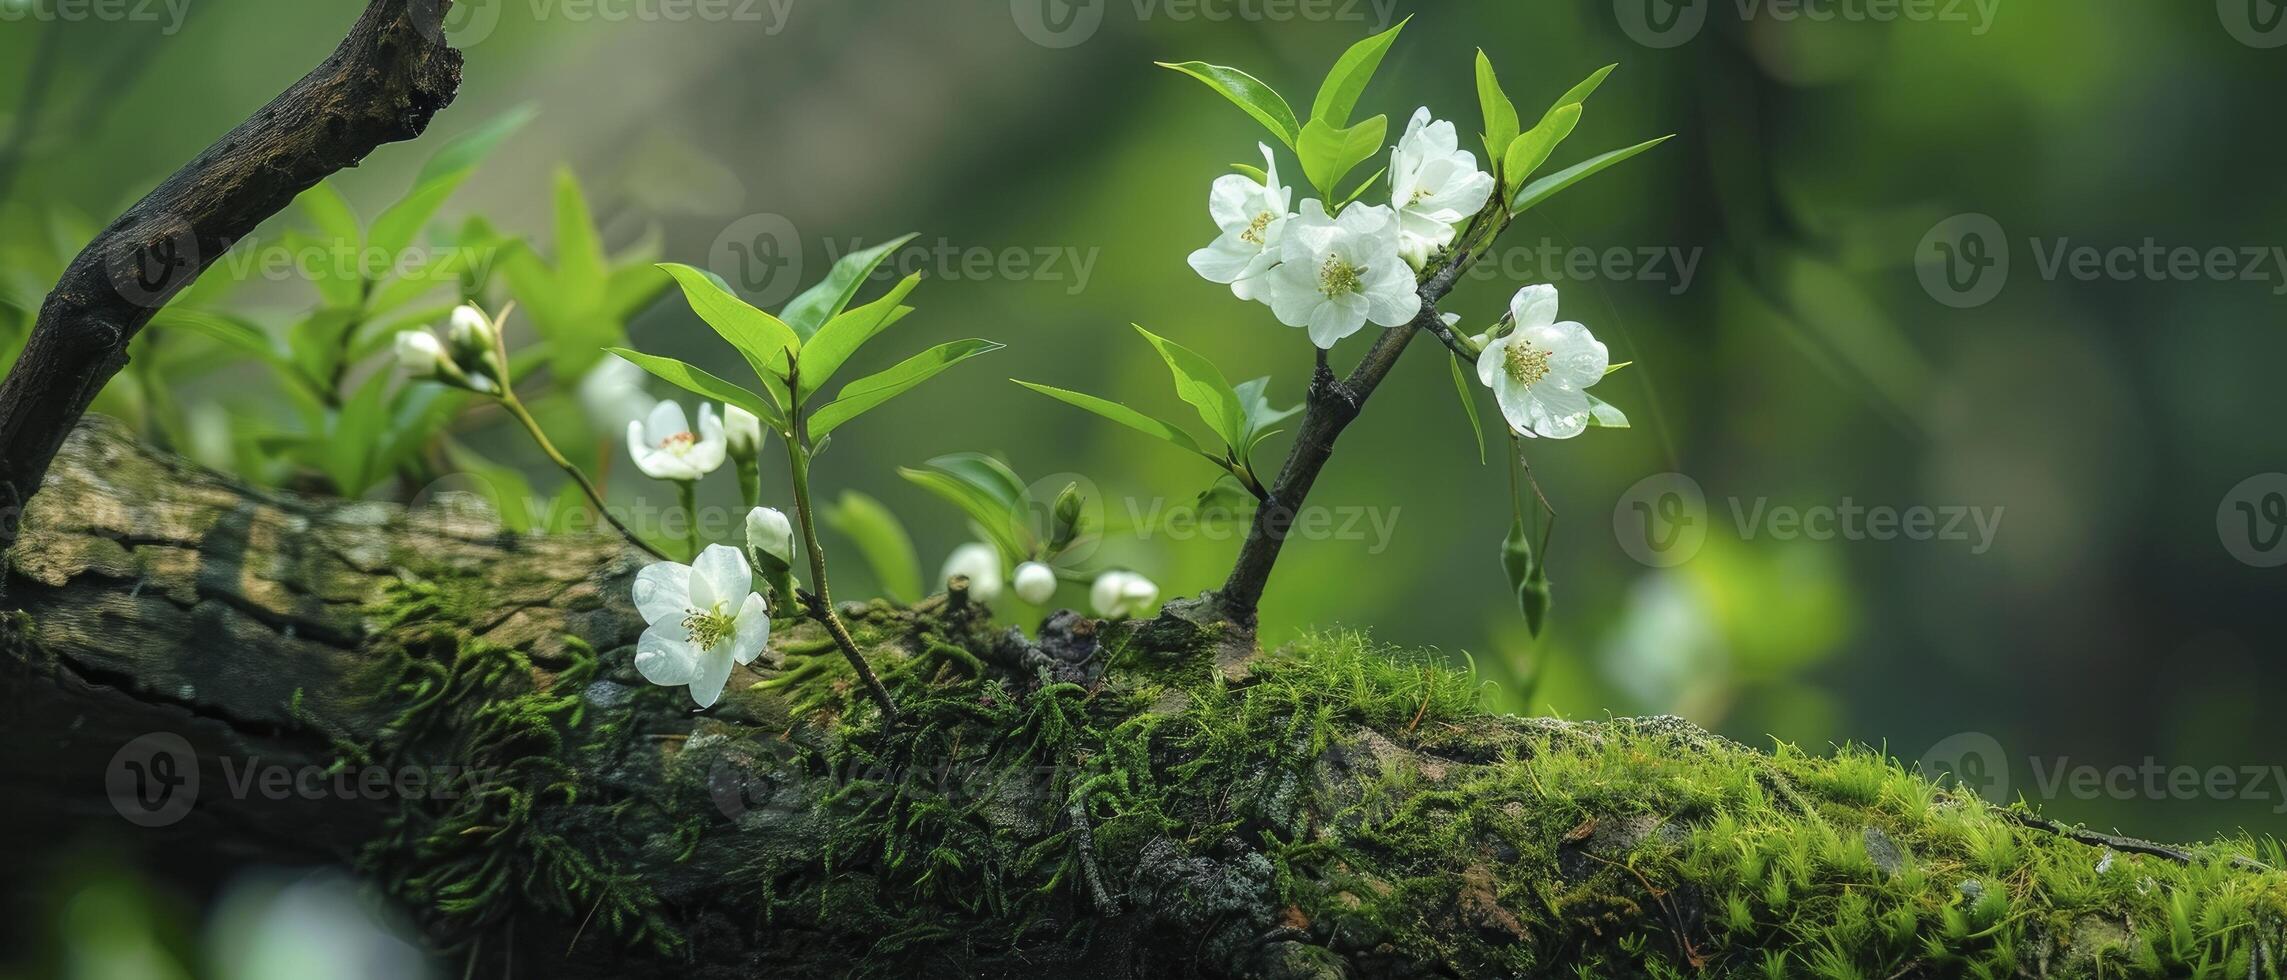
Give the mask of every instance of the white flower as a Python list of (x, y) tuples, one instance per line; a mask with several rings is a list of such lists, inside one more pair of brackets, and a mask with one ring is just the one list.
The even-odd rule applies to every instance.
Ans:
[(1053, 596), (1057, 587), (1057, 579), (1052, 569), (1045, 564), (1035, 561), (1029, 561), (1019, 565), (1014, 572), (1014, 591), (1025, 602), (1036, 606), (1048, 602)]
[(1091, 602), (1099, 617), (1118, 618), (1133, 615), (1157, 600), (1159, 590), (1156, 584), (1138, 573), (1115, 570), (1101, 574), (1091, 586)]
[(734, 459), (751, 460), (757, 456), (763, 443), (763, 432), (759, 418), (752, 413), (738, 406), (725, 403), (723, 420), (728, 455)]
[(1585, 390), (1601, 379), (1609, 366), (1609, 351), (1578, 322), (1557, 322), (1558, 292), (1552, 285), (1540, 284), (1521, 289), (1512, 300), (1513, 332), (1488, 341), (1477, 363), (1480, 381), (1492, 389), (1504, 417), (1520, 434), (1561, 439), (1576, 437), (1586, 428), (1591, 406)]
[(955, 548), (949, 556), (942, 570), (941, 581), (949, 582), (958, 575), (968, 578), (968, 595), (979, 603), (989, 603), (998, 597), (1003, 587), (1002, 565), (998, 550), (989, 544), (972, 542)]
[(628, 422), (628, 440), (631, 453), (638, 468), (647, 475), (661, 480), (694, 481), (720, 467), (726, 455), (726, 438), (723, 425), (708, 402), (700, 404), (697, 430), (691, 427), (680, 404), (671, 400), (662, 400), (654, 407), (646, 420)]
[(1432, 120), (1428, 108), (1418, 108), (1391, 157), (1392, 205), (1397, 208), (1401, 252), (1410, 265), (1420, 268), (1433, 253), (1451, 243), (1459, 225), (1484, 207), (1495, 186), (1494, 176), (1477, 169), (1475, 155), (1458, 147), (1458, 137), (1452, 121)]
[(702, 708), (712, 705), (720, 695), (734, 664), (751, 664), (767, 642), (770, 625), (765, 600), (752, 590), (751, 569), (739, 550), (719, 544), (706, 547), (692, 565), (663, 561), (642, 569), (635, 580), (633, 595), (637, 609), (649, 625), (638, 641), (635, 665), (646, 681), (663, 686), (687, 686), (694, 701)]
[(1329, 349), (1340, 339), (1358, 331), (1368, 319), (1385, 328), (1408, 323), (1421, 309), (1414, 273), (1399, 256), (1396, 215), (1385, 206), (1351, 206), (1338, 217), (1328, 216), (1319, 200), (1304, 200), (1300, 213), (1286, 222), (1280, 244), (1281, 264), (1267, 273), (1269, 301), (1278, 320), (1290, 326), (1305, 327), (1316, 346)]
[(755, 507), (748, 514), (745, 521), (747, 540), (750, 547), (791, 567), (793, 551), (793, 531), (790, 520), (783, 512), (773, 508)]
[(603, 358), (578, 384), (577, 396), (592, 425), (604, 432), (616, 430), (631, 422), (645, 419), (659, 402), (644, 389), (645, 371), (630, 361), (615, 356)]
[(1267, 180), (1260, 183), (1242, 174), (1220, 176), (1211, 186), (1209, 213), (1222, 233), (1213, 243), (1190, 254), (1188, 262), (1206, 280), (1230, 285), (1235, 296), (1244, 300), (1262, 299), (1262, 276), (1280, 260), (1279, 242), (1290, 212), (1291, 189), (1279, 184), (1274, 155), (1266, 144), (1257, 144), (1264, 156)]
[(418, 379), (436, 377), (445, 361), (445, 352), (437, 337), (426, 330), (400, 331), (393, 340), (397, 363), (412, 377)]
[(470, 386), (481, 391), (493, 390), (505, 375), (496, 341), (496, 326), (481, 309), (469, 304), (463, 304), (452, 310), (447, 336), (453, 360), (470, 380)]

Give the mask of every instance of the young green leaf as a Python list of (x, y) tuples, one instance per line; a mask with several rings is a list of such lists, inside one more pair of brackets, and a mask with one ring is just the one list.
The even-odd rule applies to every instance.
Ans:
[(1240, 383), (1234, 390), (1242, 409), (1244, 421), (1241, 440), (1235, 448), (1242, 463), (1248, 459), (1259, 442), (1276, 432), (1275, 426), (1303, 410), (1301, 404), (1285, 409), (1276, 409), (1271, 406), (1266, 393), (1269, 380), (1267, 376)]
[(1407, 22), (1402, 21), (1390, 29), (1357, 42), (1339, 58), (1324, 80), (1314, 100), (1311, 118), (1335, 128), (1346, 126), (1351, 113), (1387, 52)]
[(1617, 63), (1604, 66), (1570, 89), (1552, 105), (1551, 110), (1569, 105), (1578, 105), (1584, 103), (1618, 67)]
[(1629, 428), (1630, 423), (1626, 415), (1618, 408), (1593, 395), (1588, 395), (1590, 406), (1590, 416), (1588, 424), (1592, 426), (1611, 428)]
[(1133, 328), (1155, 347), (1171, 373), (1179, 398), (1194, 407), (1209, 429), (1219, 435), (1235, 456), (1245, 443), (1246, 416), (1237, 394), (1212, 362), (1185, 347), (1154, 334), (1138, 325)]
[(180, 330), (205, 336), (235, 350), (251, 355), (273, 364), (282, 364), (286, 357), (270, 336), (261, 327), (246, 319), (231, 315), (170, 305), (161, 309), (152, 318), (151, 325), (162, 330)]
[(800, 343), (793, 329), (776, 317), (746, 303), (707, 272), (687, 265), (663, 262), (660, 266), (680, 285), (690, 307), (724, 339), (753, 362), (757, 362), (782, 379)]
[(1183, 449), (1213, 460), (1213, 456), (1200, 447), (1188, 433), (1173, 425), (1138, 412), (1120, 403), (1083, 393), (1020, 380), (1015, 380), (1017, 384), (1164, 441)]
[(1512, 201), (1510, 207), (1511, 213), (1521, 213), (1594, 174), (1667, 141), (1673, 136), (1664, 136), (1629, 147), (1605, 153), (1541, 179), (1521, 189)]
[(917, 233), (909, 233), (892, 240), (842, 256), (834, 264), (826, 277), (798, 295), (783, 308), (780, 316), (802, 340), (807, 340), (832, 318), (842, 313), (862, 285), (893, 252), (915, 238)]
[(1015, 505), (989, 487), (980, 485), (963, 476), (943, 470), (900, 467), (898, 471), (905, 479), (951, 503), (966, 514), (984, 535), (1011, 561), (1019, 561), (1029, 556), (1029, 550), (1016, 534), (1019, 515), (1014, 509)]
[(912, 388), (955, 364), (974, 356), (1000, 349), (1003, 345), (988, 340), (968, 339), (939, 345), (907, 359), (883, 371), (856, 380), (843, 387), (834, 400), (817, 410), (810, 420), (809, 431), (813, 438), (822, 437), (840, 425)]
[(608, 270), (604, 247), (579, 182), (568, 166), (558, 169), (555, 180), (554, 205), (555, 288), (563, 293), (562, 299), (574, 309), (591, 309), (600, 301)]
[(865, 305), (834, 316), (802, 345), (798, 356), (799, 376), (804, 396), (821, 389), (856, 350), (899, 317), (900, 303), (920, 283), (921, 273), (913, 273), (894, 286), (883, 297)]
[(1607, 377), (1633, 364), (1633, 361), (1624, 361), (1622, 362), (1610, 363), (1602, 376)]
[(361, 223), (350, 204), (331, 181), (321, 181), (299, 195), (294, 201), (312, 220), (324, 244), (353, 253), (362, 245)]
[(1514, 105), (1502, 88), (1486, 53), (1479, 48), (1476, 59), (1476, 84), (1485, 126), (1483, 134), (1490, 164), (1499, 164), (1505, 150), (1520, 134), (1520, 121)]
[(918, 555), (904, 526), (890, 510), (876, 499), (853, 490), (845, 490), (836, 504), (826, 509), (822, 515), (827, 525), (853, 542), (872, 570), (877, 584), (884, 596), (899, 604), (909, 604), (922, 598), (923, 588)]
[(527, 104), (500, 114), (480, 125), (449, 140), (424, 164), (415, 181), (415, 185), (419, 186), (464, 175), (475, 167), (501, 142), (521, 128), (538, 114), (535, 105)]
[(1484, 465), (1487, 461), (1483, 428), (1470, 379), (1466, 376), (1460, 358), (1449, 356), (1448, 361), (1458, 398), (1467, 416), (1480, 459), (1480, 464)]
[(1287, 147), (1294, 148), (1301, 127), (1288, 103), (1268, 85), (1238, 69), (1194, 61), (1178, 63), (1158, 62), (1160, 66), (1181, 72), (1199, 80), (1224, 96), (1262, 124)]
[(1377, 115), (1345, 129), (1338, 129), (1316, 118), (1304, 125), (1296, 149), (1307, 178), (1326, 197), (1331, 199), (1339, 182), (1360, 163), (1380, 153), (1387, 130), (1387, 116)]
[(1555, 109), (1531, 129), (1512, 140), (1501, 165), (1501, 173), (1512, 186), (1520, 185), (1530, 178), (1575, 128), (1583, 112), (1578, 104)]
[(633, 363), (659, 378), (702, 397), (746, 409), (774, 427), (784, 429), (785, 423), (782, 415), (759, 395), (696, 367), (675, 359), (614, 347), (607, 350)]

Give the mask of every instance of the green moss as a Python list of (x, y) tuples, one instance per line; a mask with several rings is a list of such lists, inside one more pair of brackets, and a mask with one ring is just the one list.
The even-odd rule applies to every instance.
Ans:
[[(373, 756), (458, 759), (504, 776), (461, 802), (410, 806), (367, 854), (374, 867), (456, 935), (491, 937), (510, 910), (533, 910), (616, 937), (617, 948), (664, 956), (684, 940), (787, 974), (942, 975), (1125, 968), (1280, 976), (1449, 974), (1595, 977), (2278, 976), (2287, 935), (2287, 877), (2242, 862), (2278, 859), (2277, 847), (2243, 839), (2202, 846), (2189, 863), (2086, 846), (1924, 780), (1873, 751), (1756, 752), (1668, 718), (1591, 724), (1494, 716), (1478, 704), (1479, 682), (1436, 657), (1381, 648), (1359, 633), (1319, 633), (1248, 664), (1242, 681), (1214, 669), (1211, 632), (1109, 631), (1084, 685), (1039, 665), (1016, 671), (988, 625), (875, 606), (848, 618), (905, 715), (886, 731), (836, 649), (810, 626), (781, 625), (775, 671), (690, 722), (686, 703), (636, 681), (622, 651), (578, 654), (541, 689), (523, 655), (446, 631), (455, 599), (409, 584), (383, 622), (398, 655), (374, 684), (404, 706)], [(574, 693), (593, 680), (633, 692), (604, 710)], [(688, 729), (667, 751), (637, 733)], [(613, 796), (633, 784), (664, 788), (656, 799)], [(640, 853), (648, 885), (622, 870)], [(633, 766), (625, 782), (595, 776)]]

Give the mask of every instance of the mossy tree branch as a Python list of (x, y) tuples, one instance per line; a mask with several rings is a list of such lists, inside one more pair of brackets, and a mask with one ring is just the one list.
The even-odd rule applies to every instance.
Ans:
[(128, 344), (156, 312), (255, 227), (323, 178), (356, 164), (380, 144), (414, 138), (457, 92), (462, 58), (446, 43), (442, 24), (452, 0), (371, 0), (342, 42), (322, 63), (163, 182), (100, 232), (71, 263), (45, 301), (17, 363), (0, 389), (0, 548), (13, 541), (22, 507), (38, 487), (52, 457), (105, 383), (126, 364)]
[[(909, 609), (844, 604), (842, 616), (904, 711), (888, 729), (822, 627), (792, 618), (709, 711), (634, 674), (630, 581), (642, 559), (612, 536), (510, 536), (482, 510), (398, 508), (255, 491), (137, 446), (115, 423), (90, 419), (68, 443), (26, 519), (7, 585), (20, 608), (0, 625), (0, 695), (25, 737), (0, 740), (0, 783), (46, 825), (7, 835), (0, 858), (21, 869), (68, 832), (111, 826), (161, 866), (216, 877), (240, 861), (352, 860), (414, 910), (438, 947), (482, 976), (513, 963), (556, 976), (944, 975), (1261, 976), (2279, 976), (2287, 937), (2287, 877), (2249, 840), (2169, 848), (2076, 831), (1944, 790), (1872, 753), (1757, 753), (1671, 719), (1578, 723), (1487, 714), (1469, 676), (1338, 634), (1256, 658), (1243, 682), (1219, 679), (1213, 659), (1227, 626), (1211, 608), (1180, 602), (1156, 621), (1112, 624), (1059, 613), (1032, 642), (946, 597)], [(191, 741), (206, 788), (181, 823), (147, 831), (122, 824), (97, 778), (124, 742), (157, 730)], [(357, 793), (274, 799), (232, 791), (228, 773), (257, 759), (289, 767), (466, 769), (453, 797)]]

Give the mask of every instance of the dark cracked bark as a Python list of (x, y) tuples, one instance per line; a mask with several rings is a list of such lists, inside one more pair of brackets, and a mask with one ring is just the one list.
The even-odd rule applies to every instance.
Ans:
[(371, 0), (336, 50), (317, 67), (185, 165), (110, 224), (74, 259), (44, 303), (25, 347), (0, 391), (0, 548), (12, 541), (23, 505), (39, 485), (51, 458), (103, 385), (126, 364), (128, 344), (162, 306), (254, 228), (326, 176), (357, 164), (380, 144), (414, 138), (456, 94), (462, 58), (446, 44), (442, 24), (452, 0)]
[[(1824, 956), (1886, 976), (1947, 977), (2006, 958), (2022, 976), (2088, 976), (2105, 962), (2134, 977), (2225, 964), (2234, 976), (2278, 977), (2287, 881), (2228, 845), (2172, 849), (2076, 834), (1943, 791), (1865, 756), (1762, 755), (1665, 718), (1593, 724), (1494, 716), (1468, 706), (1472, 683), (1330, 640), (1259, 658), (1244, 682), (1218, 677), (1218, 625), (1191, 603), (1148, 623), (1107, 624), (1061, 613), (1031, 643), (952, 595), (910, 609), (846, 604), (852, 627), (907, 709), (904, 723), (886, 731), (817, 626), (784, 621), (766, 653), (710, 711), (635, 676), (630, 578), (643, 559), (612, 537), (503, 535), (485, 512), (444, 503), (426, 511), (253, 490), (136, 445), (117, 424), (91, 418), (69, 441), (28, 513), (6, 585), (18, 608), (0, 628), (0, 693), (21, 736), (0, 740), (0, 786), (47, 827), (6, 835), (11, 868), (73, 832), (106, 830), (183, 875), (218, 874), (241, 862), (352, 861), (413, 910), (438, 948), (485, 976), (507, 965), (550, 976), (791, 975), (1387, 976), (1753, 974), (1778, 954), (1793, 976)], [(275, 799), (231, 792), (224, 769), (257, 758), (286, 767), (468, 765), (500, 769), (488, 785), (533, 788), (521, 813), (394, 794)], [(185, 736), (207, 787), (178, 824), (129, 827), (102, 782), (122, 747), (153, 731)], [(441, 869), (503, 886), (464, 908), (437, 901)], [(566, 860), (585, 890), (551, 885)], [(461, 677), (438, 689), (405, 677)]]

